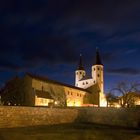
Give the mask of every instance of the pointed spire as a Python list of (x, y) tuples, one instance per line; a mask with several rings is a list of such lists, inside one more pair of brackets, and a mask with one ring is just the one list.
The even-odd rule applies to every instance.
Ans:
[(101, 61), (101, 60), (98, 47), (96, 47), (96, 54), (95, 65), (103, 65)]
[(79, 65), (78, 66), (78, 70), (84, 70), (82, 58), (82, 54), (80, 54)]

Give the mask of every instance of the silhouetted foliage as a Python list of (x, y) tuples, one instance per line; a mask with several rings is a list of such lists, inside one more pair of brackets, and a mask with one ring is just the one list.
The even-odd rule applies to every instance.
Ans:
[(14, 77), (13, 79), (9, 80), (1, 90), (0, 89), (1, 100), (4, 104), (5, 105), (19, 105), (23, 102), (22, 99), (23, 101), (22, 94), (23, 94), (21, 88), (23, 87), (23, 83), (21, 79), (18, 77)]

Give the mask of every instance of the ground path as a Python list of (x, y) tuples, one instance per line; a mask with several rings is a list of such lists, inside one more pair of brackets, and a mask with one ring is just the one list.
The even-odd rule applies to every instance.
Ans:
[(0, 129), (0, 140), (140, 140), (140, 130), (132, 129), (128, 129), (117, 127), (113, 127), (100, 125), (90, 124), (60, 124), (62, 125), (44, 126), (39, 126), (22, 128), (18, 128)]

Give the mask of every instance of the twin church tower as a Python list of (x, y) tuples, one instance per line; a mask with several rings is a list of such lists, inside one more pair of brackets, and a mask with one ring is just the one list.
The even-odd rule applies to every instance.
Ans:
[(96, 49), (96, 56), (95, 61), (91, 69), (91, 76), (89, 76), (87, 75), (83, 65), (82, 56), (81, 54), (80, 57), (80, 58), (77, 70), (75, 72), (75, 86), (80, 88), (87, 89), (96, 84), (97, 84), (100, 90), (100, 101), (101, 101), (105, 102), (102, 100), (105, 100), (104, 89), (104, 69), (100, 56), (99, 51), (100, 50)]

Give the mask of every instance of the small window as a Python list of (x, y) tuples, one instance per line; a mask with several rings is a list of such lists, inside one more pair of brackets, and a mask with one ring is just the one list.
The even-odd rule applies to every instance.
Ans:
[(68, 90), (68, 94), (69, 96), (69, 92)]
[(78, 96), (79, 96), (78, 92), (77, 95)]
[(95, 67), (94, 70), (95, 72)]
[(84, 81), (83, 84), (84, 85), (85, 85)]
[(79, 73), (82, 74), (82, 72)]
[(100, 77), (99, 73), (98, 76), (99, 77)]
[(95, 81), (94, 82), (95, 84)]
[(99, 67), (98, 70), (100, 70)]
[(78, 71), (76, 74), (78, 75)]
[(73, 95), (72, 91), (71, 94), (72, 95)]
[(88, 84), (88, 82), (85, 83)]

